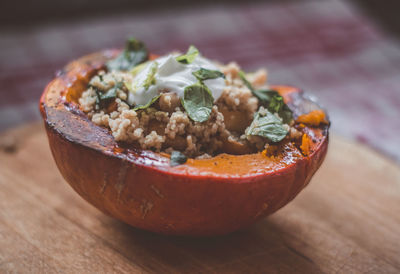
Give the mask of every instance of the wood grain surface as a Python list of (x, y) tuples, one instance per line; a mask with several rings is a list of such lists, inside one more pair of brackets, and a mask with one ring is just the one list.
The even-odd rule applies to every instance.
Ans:
[(162, 236), (138, 230), (104, 215), (80, 198), (61, 177), (53, 161), (42, 125), (32, 124), (8, 132), (0, 137), (0, 273), (134, 273), (138, 272), (171, 273), (223, 273), (227, 272), (254, 273), (400, 273), (400, 168), (389, 160), (365, 147), (334, 136), (325, 162), (308, 187), (289, 205), (247, 230), (220, 237), (198, 239)]

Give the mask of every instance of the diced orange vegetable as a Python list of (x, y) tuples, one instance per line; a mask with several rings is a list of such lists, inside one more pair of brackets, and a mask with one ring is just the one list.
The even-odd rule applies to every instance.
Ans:
[(321, 124), (327, 124), (328, 122), (325, 115), (324, 111), (320, 110), (314, 110), (306, 114), (301, 115), (297, 118), (297, 122), (303, 123), (307, 125), (314, 126), (318, 126)]
[(268, 157), (267, 154), (267, 149), (264, 149), (261, 153), (264, 157)]
[(302, 151), (303, 155), (307, 156), (309, 155), (311, 151), (310, 150), (312, 144), (312, 140), (311, 139), (307, 134), (303, 134), (302, 139), (302, 143), (300, 147), (301, 151)]
[(149, 56), (149, 60), (154, 60), (160, 57), (160, 55), (155, 54), (151, 54), (150, 52)]

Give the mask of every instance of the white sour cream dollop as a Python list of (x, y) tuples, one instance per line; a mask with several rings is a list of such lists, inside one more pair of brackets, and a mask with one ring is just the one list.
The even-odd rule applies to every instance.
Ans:
[[(198, 82), (197, 78), (192, 73), (202, 68), (210, 70), (219, 70), (216, 65), (209, 60), (199, 55), (195, 58), (193, 62), (189, 64), (182, 64), (175, 59), (177, 55), (173, 55), (169, 55), (160, 57), (150, 62), (133, 78), (132, 85), (132, 89), (128, 96), (128, 103), (132, 105), (143, 105), (147, 103), (162, 91), (167, 91), (176, 93), (181, 98), (183, 98), (185, 87), (192, 85)], [(203, 82), (210, 90), (215, 102), (220, 97), (225, 86), (225, 80), (220, 77), (215, 79), (204, 80)], [(156, 64), (158, 68), (152, 84), (147, 89), (141, 85), (146, 81), (151, 70)]]

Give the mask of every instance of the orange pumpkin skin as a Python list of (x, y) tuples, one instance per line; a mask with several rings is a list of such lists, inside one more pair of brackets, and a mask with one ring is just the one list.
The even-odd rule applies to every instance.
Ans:
[[(294, 198), (308, 183), (321, 164), (327, 152), (329, 125), (309, 130), (314, 139), (311, 155), (304, 157), (296, 150), (288, 148), (279, 160), (270, 159), (261, 153), (242, 155), (233, 155), (221, 154), (211, 159), (203, 160), (189, 159), (186, 164), (170, 168), (168, 157), (154, 152), (125, 148), (115, 142), (108, 130), (92, 123), (79, 109), (75, 103), (91, 78), (98, 69), (102, 68), (106, 60), (115, 56), (119, 51), (109, 50), (84, 57), (67, 65), (63, 72), (47, 86), (40, 100), (40, 110), (43, 117), (53, 157), (62, 175), (75, 191), (91, 204), (103, 212), (135, 227), (159, 233), (177, 235), (206, 236), (224, 234), (246, 227), (281, 208)], [(296, 101), (301, 104), (303, 100), (307, 100), (298, 89), (286, 86), (274, 86), (284, 97), (287, 102)]]

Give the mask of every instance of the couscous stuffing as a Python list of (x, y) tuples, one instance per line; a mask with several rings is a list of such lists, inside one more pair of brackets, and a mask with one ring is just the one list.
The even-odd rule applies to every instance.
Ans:
[(79, 100), (80, 107), (96, 125), (108, 128), (116, 141), (128, 143), (139, 148), (168, 153), (179, 151), (187, 157), (200, 158), (208, 158), (220, 153), (242, 154), (262, 151), (271, 146), (289, 139), (301, 140), (303, 134), (295, 127), (291, 111), (277, 92), (270, 90), (267, 84), (267, 71), (263, 69), (247, 74), (234, 62), (224, 65), (209, 60), (203, 57), (195, 47), (191, 46), (186, 54), (174, 53), (149, 60), (146, 47), (139, 41), (132, 39), (128, 43), (124, 52), (114, 60), (112, 60), (90, 80), (88, 87), (82, 94)]

